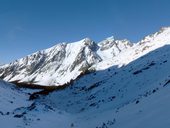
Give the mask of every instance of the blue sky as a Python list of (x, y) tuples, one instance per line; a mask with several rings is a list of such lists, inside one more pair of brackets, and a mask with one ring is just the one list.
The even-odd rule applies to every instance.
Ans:
[(83, 38), (88, 37), (96, 41), (99, 41), (112, 35), (119, 39), (127, 38), (133, 42), (136, 42), (145, 36), (149, 34), (157, 31), (163, 26), (170, 26), (170, 0), (0, 0), (0, 63), (7, 63), (21, 57), (36, 51), (50, 47), (60, 42), (70, 42), (79, 40)]

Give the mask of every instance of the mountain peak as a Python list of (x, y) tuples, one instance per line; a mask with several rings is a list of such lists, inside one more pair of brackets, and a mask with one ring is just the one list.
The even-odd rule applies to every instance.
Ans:
[(89, 37), (85, 37), (87, 38), (82, 39), (82, 41), (87, 42), (91, 42), (92, 41)]
[(163, 27), (159, 30), (162, 31), (170, 30), (170, 27)]
[(169, 45), (170, 41), (169, 43), (170, 37), (170, 27), (162, 27), (159, 31), (154, 33), (155, 34), (151, 34), (145, 37), (139, 42), (137, 43), (139, 44), (143, 44), (153, 42), (151, 43), (158, 44), (167, 44), (168, 43)]
[[(102, 69), (110, 66), (126, 64), (138, 57), (139, 57), (170, 42), (170, 27), (163, 27), (160, 31), (145, 37), (145, 38), (136, 45), (125, 39), (123, 40), (117, 40), (112, 36), (107, 38), (99, 43), (95, 43), (94, 41), (89, 38), (85, 38), (79, 41), (70, 43), (61, 43), (54, 46), (48, 49), (37, 52), (27, 56), (12, 63), (8, 64), (4, 66), (0, 66), (0, 77), (5, 80), (10, 81), (14, 81), (18, 80), (22, 82), (31, 82), (42, 85), (61, 85), (66, 83), (77, 78), (81, 73), (87, 71), (92, 67), (96, 69)], [(102, 67), (100, 64), (103, 64)]]
[(108, 37), (104, 40), (113, 41), (115, 40), (115, 37), (113, 36), (109, 36), (111, 37)]

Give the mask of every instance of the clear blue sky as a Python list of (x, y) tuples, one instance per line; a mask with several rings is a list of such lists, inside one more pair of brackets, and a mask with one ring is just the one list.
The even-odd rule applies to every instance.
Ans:
[(88, 37), (96, 41), (99, 41), (105, 38), (113, 35), (119, 39), (126, 38), (132, 41), (132, 42), (136, 42), (145, 36), (158, 30), (163, 26), (170, 26), (170, 0), (0, 0), (0, 62), (6, 63), (22, 57), (33, 52), (50, 47), (54, 45), (59, 42), (70, 42), (79, 40), (83, 38)]

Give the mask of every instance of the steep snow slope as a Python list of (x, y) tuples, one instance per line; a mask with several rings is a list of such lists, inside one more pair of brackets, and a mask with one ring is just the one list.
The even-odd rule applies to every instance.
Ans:
[[(13, 121), (17, 120), (17, 127), (15, 123), (13, 127), (35, 128), (39, 127), (44, 128), (54, 128), (58, 127), (63, 128), (67, 128), (71, 127), (78, 128), (149, 128), (153, 127), (156, 128), (169, 127), (169, 122), (170, 116), (168, 110), (170, 106), (168, 100), (170, 96), (170, 66), (170, 28), (162, 28), (160, 31), (145, 38), (136, 44), (131, 44), (127, 41), (117, 41), (112, 38), (107, 39), (98, 44), (96, 44), (88, 39), (85, 39), (79, 42), (71, 44), (61, 44), (54, 47), (40, 52), (44, 55), (51, 54), (52, 56), (46, 57), (38, 67), (35, 67), (35, 71), (31, 74), (25, 75), (27, 66), (23, 62), (30, 64), (33, 68), (33, 62), (37, 64), (36, 59), (40, 62), (42, 56), (37, 58), (32, 55), (28, 56), (29, 61), (24, 61), (26, 58), (12, 64), (1, 67), (1, 77), (10, 80), (18, 80), (24, 74), (25, 77), (31, 78), (34, 73), (36, 77), (34, 82), (40, 83), (41, 81), (38, 82), (38, 78), (40, 73), (46, 76), (49, 72), (53, 73), (51, 77), (45, 79), (44, 82), (51, 81), (56, 79), (49, 79), (55, 76), (55, 72), (52, 72), (54, 67), (53, 64), (60, 65), (58, 63), (62, 62), (61, 66), (58, 68), (64, 68), (63, 63), (66, 67), (70, 67), (66, 71), (71, 77), (63, 77), (66, 79), (72, 79), (72, 74), (81, 72), (79, 70), (83, 64), (93, 62), (91, 65), (83, 68), (88, 68), (92, 70), (96, 69), (96, 72), (84, 75), (75, 81), (69, 86), (63, 90), (54, 91), (47, 96), (42, 96), (34, 101), (26, 101), (27, 100), (29, 95), (20, 90), (16, 90), (10, 91), (5, 87), (8, 85), (3, 86), (1, 96), (11, 100), (11, 97), (16, 97), (17, 101), (14, 103), (23, 103), (22, 101), (25, 101), (21, 106), (9, 107), (10, 114), (4, 116), (2, 113), (2, 118), (7, 122), (9, 118)], [(53, 57), (54, 48), (57, 47), (57, 49), (60, 45), (64, 45), (69, 49), (77, 48), (78, 49), (87, 49), (92, 52), (86, 52), (86, 50), (79, 50), (85, 52), (80, 52), (74, 50), (65, 50), (68, 57), (66, 58), (61, 57), (63, 60), (52, 62), (50, 57)], [(90, 47), (86, 45), (86, 42), (90, 42), (95, 47)], [(72, 68), (75, 62), (77, 67), (70, 71), (71, 66)], [(11, 125), (4, 123), (4, 127), (10, 127)], [(13, 94), (14, 91), (14, 96), (7, 96), (8, 93)], [(8, 100), (3, 100), (2, 104), (8, 102)], [(71, 63), (70, 64), (66, 63), (68, 59)], [(9, 79), (9, 76), (13, 74), (14, 76)], [(46, 65), (49, 68), (49, 70), (45, 69)], [(59, 48), (61, 49), (55, 52), (65, 49), (63, 48)], [(16, 67), (20, 61), (20, 66)], [(19, 98), (22, 102), (17, 102)], [(20, 96), (18, 98), (15, 93)], [(8, 112), (3, 110), (3, 113)], [(43, 80), (41, 76), (39, 79)], [(68, 54), (74, 52), (74, 54)], [(82, 60), (80, 61), (76, 61), (74, 60)], [(15, 79), (15, 73), (17, 76)], [(3, 122), (1, 119), (0, 123)], [(77, 64), (77, 62), (82, 62)]]
[[(110, 56), (114, 57), (115, 56), (123, 50), (127, 48), (131, 47), (132, 44), (131, 44), (127, 41), (124, 40), (120, 41), (112, 39), (112, 38), (102, 41), (99, 45), (87, 38), (77, 42), (72, 43), (66, 44), (68, 43), (62, 43), (55, 46), (46, 50), (40, 51), (21, 59), (6, 65), (0, 67), (0, 77), (7, 81), (15, 81), (26, 82), (43, 85), (62, 85), (75, 79), (82, 73), (87, 71), (92, 65), (97, 64), (102, 61), (105, 61), (105, 58), (110, 59), (109, 55)], [(110, 54), (106, 55), (106, 53), (108, 53), (111, 52)], [(101, 55), (103, 52), (103, 56)]]
[(43, 85), (61, 85), (68, 82), (72, 79), (74, 79), (83, 71), (81, 70), (87, 69), (92, 65), (97, 62), (101, 61), (101, 59), (95, 52), (98, 48), (98, 47), (94, 42), (87, 38), (82, 40), (78, 42), (68, 44), (64, 43), (59, 44), (53, 47), (46, 50), (40, 51), (21, 59), (9, 64), (5, 65), (0, 68), (0, 74), (2, 79), (9, 81), (14, 81), (18, 80), (22, 82), (30, 82), (37, 83)]
[(108, 68), (112, 66), (120, 67), (126, 65), (131, 62), (144, 55), (151, 51), (152, 51), (165, 45), (170, 43), (170, 28), (162, 28), (160, 31), (146, 37), (141, 41), (135, 44), (133, 44), (126, 40), (116, 40), (112, 37), (106, 39), (97, 44), (93, 41), (87, 38), (77, 42), (71, 43), (62, 43), (48, 49), (40, 51), (11, 63), (0, 67), (0, 78), (1, 78), (7, 81), (15, 81), (31, 83), (42, 85), (57, 85), (55, 86), (62, 85), (68, 83), (72, 80), (75, 80), (80, 74), (91, 71), (99, 70), (103, 70)]
[[(169, 120), (170, 116), (168, 110), (170, 106), (168, 100), (170, 96), (169, 92), (170, 90), (170, 45), (167, 45), (150, 52), (145, 55), (122, 67), (118, 68), (114, 66), (109, 68), (110, 69), (102, 70), (84, 76), (67, 88), (63, 90), (52, 92), (48, 96), (42, 97), (36, 100), (36, 108), (25, 115), (29, 118), (31, 118), (31, 123), (26, 127), (31, 128), (41, 127), (44, 128), (48, 127), (51, 128), (59, 127), (64, 128), (70, 127), (81, 128), (113, 128), (149, 128), (153, 127), (156, 128), (169, 127)], [(38, 121), (35, 119), (39, 119)]]
[[(160, 31), (145, 37), (144, 39), (137, 43), (132, 45), (131, 43), (130, 45), (131, 47), (126, 48), (116, 56), (111, 59), (112, 58), (107, 59), (106, 60), (101, 62), (96, 65), (95, 66), (96, 70), (105, 69), (111, 66), (116, 65), (119, 67), (126, 65), (131, 62), (148, 53), (152, 51), (162, 47), (168, 44), (170, 44), (170, 27), (165, 27), (167, 28), (161, 28), (161, 30)], [(107, 57), (105, 56), (109, 55), (107, 56), (111, 57), (110, 52), (111, 54), (111, 51), (107, 52), (108, 50), (104, 51), (106, 52), (101, 53), (101, 51), (99, 51), (101, 57), (103, 54), (106, 59)], [(125, 41), (125, 44), (129, 44), (129, 42)]]

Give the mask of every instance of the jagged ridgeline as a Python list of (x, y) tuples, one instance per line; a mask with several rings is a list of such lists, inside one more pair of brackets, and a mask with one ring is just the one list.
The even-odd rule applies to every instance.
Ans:
[[(84, 74), (87, 72), (93, 72), (98, 69), (93, 65), (96, 65), (108, 59), (113, 58), (123, 50), (133, 46), (129, 41), (125, 40), (116, 40), (113, 38), (109, 38), (103, 41), (98, 44), (91, 40), (87, 38), (86, 38), (82, 40), (77, 42), (71, 43), (61, 43), (51, 48), (37, 52), (27, 56), (26, 57), (15, 61), (11, 63), (0, 67), (0, 77), (5, 80), (8, 81), (13, 82), (13, 81), (29, 83), (43, 85), (51, 85), (49, 86), (56, 85), (62, 85), (71, 81), (72, 80), (76, 79), (80, 74)], [(110, 51), (112, 52), (108, 54), (104, 52), (108, 52)]]
[(110, 37), (98, 43), (97, 43), (90, 39), (86, 38), (77, 42), (69, 43), (60, 43), (48, 49), (42, 50), (10, 63), (5, 65), (0, 66), (0, 78), (7, 81), (14, 82), (26, 83), (39, 85), (52, 86), (56, 86), (63, 85), (72, 81), (76, 79), (80, 75), (96, 71), (103, 70), (115, 66), (115, 68), (127, 65), (127, 64), (144, 55), (153, 50), (168, 44), (169, 38), (168, 33), (169, 35), (170, 28), (162, 28), (160, 31), (146, 37), (138, 43), (132, 43), (127, 40), (117, 40), (112, 37)]

